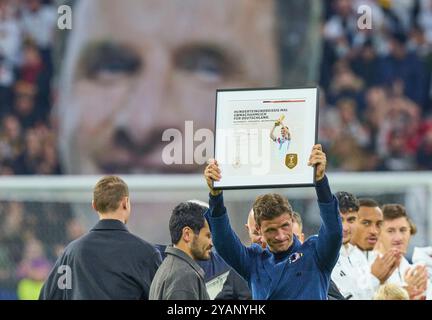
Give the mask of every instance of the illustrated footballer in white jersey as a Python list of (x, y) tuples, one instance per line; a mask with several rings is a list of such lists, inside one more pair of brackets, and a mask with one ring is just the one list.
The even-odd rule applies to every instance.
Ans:
[[(270, 133), (270, 137), (276, 144), (278, 148), (281, 160), (284, 160), (288, 152), (291, 141), (291, 134), (288, 127), (282, 123), (284, 116), (281, 116), (275, 123)], [(281, 125), (281, 133), (280, 137), (277, 137), (273, 134), (277, 126)]]

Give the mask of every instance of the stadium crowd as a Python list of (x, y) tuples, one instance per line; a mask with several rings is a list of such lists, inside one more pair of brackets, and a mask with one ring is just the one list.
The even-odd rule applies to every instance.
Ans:
[(57, 19), (57, 10), (50, 2), (37, 0), (33, 1), (17, 1), (1, 0), (0, 5), (0, 148), (0, 174), (4, 175), (25, 174), (61, 174), (57, 158), (55, 133), (49, 117), (53, 100), (53, 94), (51, 87), (53, 72), (52, 51)]
[[(325, 0), (322, 24), (322, 52), (320, 76), (320, 126), (319, 139), (327, 153), (329, 171), (373, 171), (432, 170), (432, 0)], [(63, 174), (59, 161), (56, 137), (56, 121), (50, 114), (57, 95), (53, 89), (54, 66), (53, 59), (55, 32), (58, 18), (55, 1), (45, 0), (0, 0), (0, 175)], [(67, 208), (52, 207), (48, 204), (1, 202), (0, 210), (0, 298), (31, 298), (32, 288), (39, 288), (59, 253), (67, 243), (83, 233), (83, 229)], [(372, 7), (372, 29), (359, 30), (357, 22), (360, 15), (356, 9), (361, 3)]]
[[(53, 95), (51, 87), (53, 72), (52, 51), (58, 12), (52, 1), (17, 1), (1, 0), (0, 5), (0, 175), (61, 174), (57, 155), (56, 138), (50, 118)], [(36, 288), (40, 287), (39, 282), (45, 278), (57, 254), (56, 250), (68, 240), (67, 232), (70, 216), (65, 209), (54, 208), (49, 204), (2, 202), (0, 206), (0, 214), (2, 221), (0, 229), (0, 298), (28, 298), (36, 281)], [(43, 231), (40, 226), (47, 224), (51, 226), (50, 232)]]
[[(432, 109), (431, 105), (432, 37), (432, 2), (427, 0), (413, 1), (360, 1), (339, 0), (326, 2), (327, 6), (325, 18), (322, 28), (323, 50), (320, 83), (323, 89), (320, 116), (320, 140), (329, 151), (330, 161), (330, 169), (347, 171), (418, 170), (427, 170), (432, 168)], [(372, 10), (372, 29), (359, 30), (357, 23), (360, 15), (355, 9), (361, 4), (367, 4)]]

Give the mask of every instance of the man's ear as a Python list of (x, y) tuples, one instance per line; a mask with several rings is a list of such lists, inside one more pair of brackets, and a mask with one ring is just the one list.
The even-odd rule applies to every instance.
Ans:
[(127, 201), (128, 209), (131, 210), (131, 202), (129, 197), (127, 197)]
[(93, 199), (92, 201), (92, 206), (93, 210), (97, 211), (97, 208), (95, 207), (95, 203)]
[(128, 208), (129, 203), (128, 202), (128, 197), (123, 197), (121, 201), (121, 207), (123, 210), (127, 210)]
[(182, 238), (184, 242), (188, 243), (192, 241), (193, 237), (193, 232), (191, 228), (187, 226), (182, 229)]

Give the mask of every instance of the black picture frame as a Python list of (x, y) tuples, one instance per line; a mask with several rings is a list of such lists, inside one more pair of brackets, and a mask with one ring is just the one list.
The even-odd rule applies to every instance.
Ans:
[[(307, 90), (316, 92), (314, 99), (309, 99), (308, 103), (314, 105), (309, 105), (306, 107), (310, 108), (314, 116), (314, 122), (309, 125), (313, 130), (313, 137), (309, 143), (310, 147), (309, 153), (311, 152), (312, 146), (316, 144), (318, 140), (319, 108), (319, 86), (301, 86), (299, 87), (276, 87), (254, 88), (242, 88), (216, 89), (215, 109), (214, 142), (214, 151), (215, 159), (218, 160), (218, 149), (219, 145), (218, 134), (218, 130), (221, 125), (218, 121), (220, 121), (218, 115), (222, 112), (227, 112), (221, 108), (227, 108), (220, 105), (221, 99), (221, 94), (228, 93), (247, 93), (244, 97), (248, 97), (248, 93), (258, 92), (265, 94), (272, 92), (273, 93), (280, 93), (282, 94), (287, 92), (296, 93), (301, 93)], [(316, 167), (312, 167), (312, 177), (306, 181), (289, 183), (291, 182), (273, 183), (261, 183), (257, 181), (257, 184), (243, 183), (241, 176), (238, 183), (223, 183), (225, 173), (222, 167), (222, 178), (220, 182), (213, 182), (213, 188), (217, 190), (253, 189), (284, 188), (311, 187), (316, 186)], [(289, 100), (290, 96), (287, 96), (287, 100)]]

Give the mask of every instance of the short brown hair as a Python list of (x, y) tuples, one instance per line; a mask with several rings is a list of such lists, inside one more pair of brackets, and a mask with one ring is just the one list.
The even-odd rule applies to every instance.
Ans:
[(410, 231), (411, 235), (412, 235), (416, 234), (417, 230), (417, 228), (413, 221), (409, 218), (406, 212), (406, 210), (404, 206), (399, 204), (387, 204), (382, 207), (384, 221), (387, 220), (394, 220), (402, 217), (406, 218), (408, 222), (410, 227)]
[(253, 205), (254, 217), (256, 222), (259, 227), (263, 220), (270, 220), (278, 217), (283, 214), (288, 213), (292, 216), (292, 209), (287, 199), (278, 194), (272, 193), (263, 195), (257, 197)]
[(127, 184), (120, 178), (116, 176), (105, 176), (98, 181), (94, 188), (93, 193), (93, 199), (95, 208), (98, 212), (102, 213), (111, 212), (117, 210), (123, 197), (129, 196), (129, 192)]

